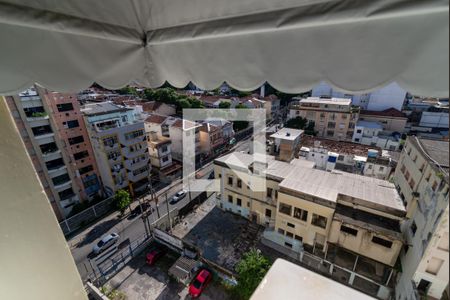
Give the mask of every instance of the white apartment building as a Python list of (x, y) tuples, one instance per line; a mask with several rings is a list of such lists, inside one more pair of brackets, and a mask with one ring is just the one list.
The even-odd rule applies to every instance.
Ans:
[(144, 125), (144, 120), (141, 116), (142, 111), (132, 108), (127, 108), (108, 102), (86, 104), (82, 109), (87, 127), (91, 140), (103, 184), (108, 193), (111, 194), (120, 189), (129, 189), (133, 192), (142, 190), (146, 188), (148, 183), (151, 167), (149, 163), (149, 159), (146, 135)]
[(312, 97), (319, 97), (324, 96), (340, 98), (350, 98), (353, 105), (357, 105), (364, 109), (377, 111), (381, 111), (393, 107), (399, 110), (401, 110), (406, 97), (406, 91), (401, 88), (398, 84), (392, 83), (384, 87), (369, 93), (360, 94), (358, 95), (345, 93), (341, 92), (323, 81), (312, 89)]
[(403, 224), (402, 230), (408, 243), (400, 255), (402, 272), (396, 285), (396, 300), (413, 299), (440, 299), (449, 282), (449, 164), (449, 145), (447, 141), (429, 140), (412, 136), (407, 139), (394, 175), (394, 182), (406, 206), (408, 221)]
[(400, 143), (400, 139), (401, 135), (399, 133), (395, 134), (389, 134), (384, 132), (383, 125), (377, 122), (365, 121), (358, 121), (356, 124), (352, 139), (352, 142), (366, 145), (375, 146), (385, 149), (393, 151), (398, 150)]

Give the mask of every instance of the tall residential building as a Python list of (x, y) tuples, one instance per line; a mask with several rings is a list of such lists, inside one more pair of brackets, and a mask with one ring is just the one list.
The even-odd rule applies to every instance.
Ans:
[(298, 117), (306, 118), (309, 122), (314, 122), (314, 129), (319, 137), (325, 137), (330, 139), (351, 141), (353, 136), (355, 126), (359, 113), (359, 108), (352, 106), (350, 99), (336, 98), (325, 98), (309, 97), (305, 99), (298, 99), (290, 105), (289, 119), (292, 119)]
[(58, 219), (61, 220), (69, 215), (74, 205), (84, 200), (89, 200), (101, 192), (100, 183), (98, 179), (96, 163), (80, 111), (77, 99), (75, 94), (65, 94), (52, 92), (36, 86), (29, 89), (13, 97), (6, 97), (7, 103), (41, 182)]
[(426, 296), (430, 299), (440, 299), (449, 281), (449, 145), (447, 141), (429, 140), (412, 136), (407, 139), (397, 166), (394, 177), (394, 181), (406, 206), (408, 220), (402, 228), (408, 244), (400, 254), (402, 271), (396, 287), (396, 299), (421, 299)]
[[(220, 196), (217, 205), (223, 209), (238, 214), (266, 227), (262, 238), (263, 243), (328, 275), (342, 282), (353, 286), (381, 299), (388, 299), (395, 281), (395, 265), (404, 242), (400, 226), (406, 215), (405, 207), (394, 185), (388, 181), (337, 171), (330, 172), (314, 169), (314, 162), (295, 159), (290, 162), (285, 162), (268, 155), (264, 165), (245, 153), (235, 152), (215, 160), (215, 177), (220, 180)], [(254, 186), (261, 187), (261, 181), (266, 183), (266, 191), (255, 191)]]
[(141, 116), (142, 111), (136, 108), (128, 108), (116, 105), (110, 102), (102, 102), (98, 103), (86, 104), (81, 110), (84, 115), (94, 152), (100, 172), (103, 185), (108, 195), (111, 195), (119, 189), (128, 189), (132, 192), (143, 190), (148, 186), (151, 167), (149, 163), (149, 158), (144, 124), (144, 120)]
[(341, 98), (349, 98), (352, 100), (352, 104), (360, 106), (363, 109), (378, 111), (386, 110), (392, 107), (400, 111), (406, 98), (407, 92), (396, 83), (392, 83), (384, 87), (369, 93), (359, 94), (359, 95), (344, 93), (323, 82), (312, 89), (312, 97), (321, 97), (323, 96)]

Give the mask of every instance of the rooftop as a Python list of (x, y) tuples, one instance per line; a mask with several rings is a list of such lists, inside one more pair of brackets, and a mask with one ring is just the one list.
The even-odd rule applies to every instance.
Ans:
[(340, 141), (331, 140), (312, 136), (308, 135), (303, 135), (300, 143), (302, 147), (315, 148), (321, 147), (331, 152), (335, 152), (341, 154), (348, 155), (367, 156), (369, 149), (378, 150), (381, 154), (381, 148), (374, 146), (370, 146), (356, 143)]
[(284, 127), (286, 128), (283, 128), (278, 131), (270, 136), (272, 138), (282, 139), (286, 140), (290, 140), (292, 141), (296, 139), (303, 134), (304, 131), (303, 130), (288, 128)]
[(334, 280), (330, 279), (310, 270), (282, 259), (277, 259), (271, 267), (249, 300), (297, 299), (322, 299), (345, 300), (351, 299), (368, 300), (373, 300), (373, 298), (350, 287), (344, 285)]
[(127, 111), (132, 110), (132, 109), (120, 106), (108, 101), (109, 102), (91, 103), (87, 104), (82, 107), (81, 109), (82, 113), (88, 116), (93, 116), (106, 114), (118, 112), (123, 112)]
[(366, 121), (358, 121), (356, 125), (357, 126), (363, 127), (366, 128), (379, 129), (383, 129), (383, 127), (380, 123), (376, 122)]
[(307, 103), (329, 104), (346, 105), (351, 105), (351, 99), (345, 98), (333, 98), (313, 97), (308, 97), (308, 98), (300, 100), (300, 104)]
[(411, 137), (410, 138), (415, 140), (419, 142), (423, 149), (432, 161), (438, 164), (445, 170), (448, 176), (449, 164), (449, 141), (434, 140), (421, 138)]
[(389, 117), (406, 118), (406, 115), (400, 111), (392, 107), (393, 108), (389, 108), (382, 111), (360, 110), (360, 116), (363, 115), (378, 116)]
[(162, 124), (166, 119), (168, 117), (156, 114), (150, 114), (145, 120), (145, 122), (150, 123)]

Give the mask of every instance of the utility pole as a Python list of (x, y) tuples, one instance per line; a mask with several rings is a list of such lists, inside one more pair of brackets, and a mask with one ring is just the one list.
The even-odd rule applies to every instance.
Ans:
[(138, 196), (138, 201), (140, 209), (140, 211), (142, 215), (141, 217), (144, 224), (144, 226), (147, 238), (149, 237), (149, 229), (147, 227), (148, 223), (147, 225), (146, 220), (148, 221), (147, 217), (146, 212), (144, 212), (141, 202), (141, 200)]
[(167, 207), (167, 214), (169, 223), (170, 231), (172, 230), (172, 226), (170, 216), (170, 212), (169, 205), (167, 197), (167, 193), (165, 193), (165, 199)]

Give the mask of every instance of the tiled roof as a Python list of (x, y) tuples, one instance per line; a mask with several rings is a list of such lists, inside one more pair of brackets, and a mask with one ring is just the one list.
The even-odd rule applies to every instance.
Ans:
[(406, 118), (405, 114), (404, 114), (398, 110), (392, 107), (391, 108), (381, 111), (362, 110), (361, 109), (360, 115), (364, 115), (381, 116), (393, 117)]
[(144, 122), (152, 123), (161, 124), (165, 121), (167, 117), (165, 116), (160, 115), (156, 114), (152, 114), (144, 120), (146, 121)]
[(300, 142), (301, 146), (310, 148), (315, 147), (315, 141), (320, 142), (320, 146), (331, 152), (335, 152), (341, 154), (351, 154), (359, 156), (367, 156), (369, 148), (370, 149), (378, 150), (381, 155), (381, 148), (374, 146), (370, 146), (356, 143), (332, 140), (310, 136), (308, 135), (303, 135)]

